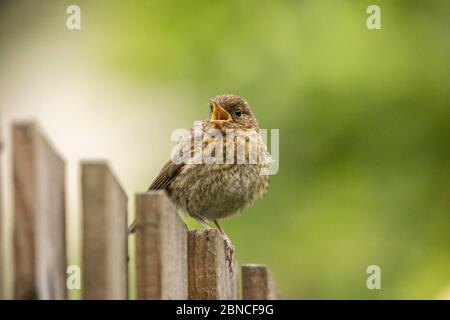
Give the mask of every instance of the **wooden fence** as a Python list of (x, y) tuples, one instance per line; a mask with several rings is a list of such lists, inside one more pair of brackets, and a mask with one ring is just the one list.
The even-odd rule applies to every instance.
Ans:
[[(189, 230), (178, 214), (175, 207), (163, 191), (136, 194), (136, 287), (138, 299), (218, 299), (277, 299), (277, 292), (268, 268), (263, 265), (242, 265), (240, 277), (237, 260), (227, 261), (226, 256), (229, 249), (225, 240), (216, 230)], [(13, 231), (14, 299), (67, 299), (67, 277), (65, 205), (65, 163), (34, 123), (19, 123), (12, 126), (12, 168), (14, 200)], [(83, 299), (127, 299), (129, 290), (128, 276), (129, 270), (127, 211), (128, 197), (106, 162), (81, 161), (82, 242), (81, 289)], [(241, 277), (241, 295), (237, 279)], [(0, 293), (3, 276), (0, 272)]]

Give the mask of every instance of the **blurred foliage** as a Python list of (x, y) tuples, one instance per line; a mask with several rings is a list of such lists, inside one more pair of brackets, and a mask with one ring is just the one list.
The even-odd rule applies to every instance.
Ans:
[[(273, 176), (268, 196), (236, 218), (223, 222), (237, 248), (237, 258), (242, 263), (266, 263), (271, 267), (284, 298), (434, 298), (450, 283), (450, 128), (449, 124), (450, 62), (450, 2), (446, 0), (420, 1), (377, 1), (382, 13), (382, 30), (369, 31), (366, 27), (366, 8), (372, 1), (329, 0), (287, 1), (252, 0), (248, 1), (129, 1), (110, 0), (106, 1), (78, 1), (83, 11), (83, 26), (80, 42), (98, 64), (119, 74), (130, 82), (170, 88), (174, 94), (189, 99), (180, 109), (190, 107), (200, 120), (206, 115), (206, 101), (216, 94), (230, 92), (242, 95), (250, 102), (263, 128), (280, 128), (280, 173)], [(366, 289), (366, 267), (373, 263), (382, 268), (382, 291)], [(61, 1), (57, 4), (64, 8), (72, 1)], [(151, 177), (155, 172), (142, 173)]]

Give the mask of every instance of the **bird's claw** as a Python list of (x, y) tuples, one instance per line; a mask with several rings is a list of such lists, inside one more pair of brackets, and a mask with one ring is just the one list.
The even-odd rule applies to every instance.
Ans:
[(128, 228), (128, 235), (130, 235), (136, 232), (137, 225), (136, 221), (137, 220), (133, 221), (131, 225)]
[(233, 265), (234, 253), (235, 249), (233, 244), (232, 243), (229, 238), (227, 238), (225, 239), (226, 249), (226, 260), (228, 263), (228, 267), (233, 273)]
[(218, 231), (222, 236), (225, 242), (225, 250), (226, 260), (228, 263), (228, 267), (231, 271), (233, 274), (233, 266), (234, 250), (234, 246), (229, 238), (220, 226), (220, 225), (217, 220), (213, 220), (216, 226)]

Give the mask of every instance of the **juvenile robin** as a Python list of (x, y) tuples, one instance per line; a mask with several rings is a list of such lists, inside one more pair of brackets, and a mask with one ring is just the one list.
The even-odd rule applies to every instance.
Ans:
[[(219, 224), (218, 220), (234, 215), (251, 204), (266, 193), (269, 182), (267, 171), (271, 164), (271, 159), (266, 147), (258, 133), (259, 125), (247, 102), (239, 96), (228, 94), (214, 97), (209, 101), (210, 117), (204, 121), (198, 129), (192, 128), (178, 143), (176, 147), (178, 158), (169, 160), (149, 188), (149, 190), (165, 190), (174, 204), (199, 222), (206, 228), (210, 228), (209, 222), (213, 222), (217, 229), (230, 244), (230, 240)], [(129, 231), (134, 232), (134, 224)]]

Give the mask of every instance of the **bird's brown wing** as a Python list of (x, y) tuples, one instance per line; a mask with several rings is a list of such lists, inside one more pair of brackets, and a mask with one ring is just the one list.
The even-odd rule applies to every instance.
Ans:
[(183, 166), (183, 164), (176, 164), (169, 160), (164, 166), (159, 174), (150, 186), (148, 190), (165, 190), (176, 177), (179, 173), (181, 169)]
[[(149, 188), (148, 191), (153, 190), (167, 190), (170, 184), (176, 177), (179, 173), (184, 164), (176, 164), (169, 160), (164, 166), (159, 174)], [(128, 234), (134, 233), (136, 229), (136, 220), (134, 220), (128, 229)]]

